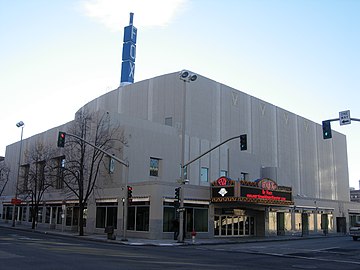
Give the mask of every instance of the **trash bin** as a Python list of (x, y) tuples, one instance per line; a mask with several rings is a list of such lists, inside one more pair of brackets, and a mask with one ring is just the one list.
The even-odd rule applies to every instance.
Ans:
[(107, 233), (107, 239), (111, 240), (115, 240), (116, 238), (115, 234), (114, 233), (114, 226), (108, 226), (106, 227), (105, 228), (105, 233)]

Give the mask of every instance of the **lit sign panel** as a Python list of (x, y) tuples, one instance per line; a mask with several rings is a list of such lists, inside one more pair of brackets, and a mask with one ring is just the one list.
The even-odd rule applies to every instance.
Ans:
[(212, 196), (211, 201), (214, 203), (239, 202), (256, 204), (265, 205), (293, 205), (292, 196), (292, 191), (291, 187), (278, 186), (276, 182), (270, 179), (266, 178), (260, 179), (252, 182), (250, 181), (234, 181), (224, 177), (221, 177), (212, 183)]
[(124, 28), (124, 33), (122, 57), (121, 81), (122, 85), (124, 83), (133, 83), (134, 81), (135, 64), (136, 52), (137, 29), (137, 28), (133, 26), (133, 13), (130, 13), (130, 21), (129, 25)]
[(234, 191), (235, 189), (235, 181), (232, 180), (226, 177), (221, 177), (212, 183), (212, 198), (219, 197), (223, 198), (230, 197), (234, 197), (235, 193)]
[(290, 201), (292, 200), (291, 196), (292, 197), (290, 192), (276, 191), (272, 191), (264, 189), (255, 188), (242, 186), (240, 189), (240, 197), (243, 197), (251, 199), (258, 199), (276, 201)]
[(212, 190), (212, 197), (223, 197), (221, 198), (228, 197), (233, 197), (234, 195), (234, 187), (230, 187), (226, 186), (227, 187), (213, 187)]

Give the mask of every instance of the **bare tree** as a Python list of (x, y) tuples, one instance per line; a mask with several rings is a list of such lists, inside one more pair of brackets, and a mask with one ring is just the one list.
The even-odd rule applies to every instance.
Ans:
[(6, 165), (4, 161), (0, 162), (0, 196), (2, 195), (9, 180), (9, 176), (10, 170), (8, 166)]
[(45, 191), (53, 185), (52, 170), (51, 161), (53, 150), (52, 152), (51, 148), (46, 146), (39, 140), (28, 150), (25, 153), (25, 160), (27, 165), (22, 166), (22, 181), (18, 185), (18, 194), (22, 194), (25, 198), (30, 198), (31, 204), (31, 209), (30, 213), (32, 222), (32, 229), (35, 229), (38, 221), (39, 213), (39, 207), (42, 201)]
[(84, 219), (83, 214), (89, 198), (93, 193), (99, 177), (101, 173), (101, 164), (104, 164), (104, 153), (93, 147), (88, 145), (83, 140), (87, 141), (106, 151), (110, 149), (121, 151), (122, 147), (127, 144), (124, 134), (119, 125), (110, 125), (110, 118), (109, 114), (100, 112), (90, 113), (84, 111), (77, 114), (73, 123), (68, 132), (84, 139), (80, 140), (70, 136), (66, 138), (65, 152), (66, 164), (64, 168), (64, 183), (68, 190), (75, 195), (78, 200), (79, 208), (79, 236), (84, 235)]

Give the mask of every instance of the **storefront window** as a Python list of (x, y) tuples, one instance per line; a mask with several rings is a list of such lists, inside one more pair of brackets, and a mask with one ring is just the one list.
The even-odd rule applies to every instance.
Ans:
[(53, 224), (56, 224), (57, 211), (58, 207), (52, 206), (51, 209), (52, 209), (51, 216), (51, 222), (49, 223)]
[(299, 231), (298, 232), (302, 230), (301, 221), (302, 223), (302, 213), (298, 212), (296, 212), (295, 215), (295, 231)]
[(321, 220), (321, 215), (319, 212), (317, 215), (317, 222), (316, 227), (318, 232), (321, 232), (322, 231)]
[(31, 205), (29, 208), (28, 222), (32, 222), (33, 214), (34, 209), (33, 208)]
[(67, 207), (66, 210), (66, 226), (70, 226), (72, 225), (72, 221), (73, 207)]
[[(97, 204), (96, 211), (96, 228), (104, 228), (108, 226), (113, 226), (117, 229), (117, 214), (118, 208), (117, 203), (105, 203), (103, 204)], [(85, 216), (87, 213), (87, 211), (85, 211)]]
[(148, 231), (149, 229), (149, 207), (147, 206), (139, 206), (138, 208), (137, 206), (136, 217), (136, 231)]
[(291, 217), (291, 213), (285, 213), (285, 229), (286, 231), (290, 231), (292, 230)]
[[(202, 208), (194, 204), (194, 207), (190, 207), (187, 205), (185, 210), (184, 217), (185, 226), (186, 232), (191, 232), (194, 230), (197, 232), (208, 232), (208, 208)], [(174, 220), (179, 218), (178, 214), (172, 203), (168, 205), (164, 205), (163, 216), (163, 232), (174, 232), (173, 226), (174, 228)]]
[(194, 228), (196, 232), (207, 232), (208, 230), (208, 210), (206, 209), (194, 209)]
[(45, 214), (45, 223), (50, 223), (50, 216), (51, 208), (50, 207), (46, 207)]
[(172, 206), (167, 206), (169, 207), (164, 207), (163, 220), (163, 232), (172, 232), (174, 231), (173, 226), (174, 221), (175, 217), (175, 208)]
[(97, 207), (96, 210), (96, 228), (105, 228), (106, 211), (106, 207)]
[(315, 220), (314, 215), (315, 214), (311, 213), (310, 212), (308, 221), (309, 223), (309, 231), (312, 231), (312, 233), (315, 229)]
[(4, 206), (3, 218), (7, 220), (11, 220), (12, 218), (12, 216), (13, 206), (6, 206), (5, 208)]
[(58, 207), (57, 216), (57, 224), (62, 224), (63, 216), (62, 217), (63, 213), (62, 207)]
[(38, 223), (42, 223), (43, 221), (43, 207), (39, 207), (38, 210), (38, 217), (37, 221)]
[(329, 231), (333, 231), (334, 229), (334, 218), (333, 214), (328, 214), (328, 229)]
[(269, 233), (276, 234), (277, 230), (277, 213), (275, 212), (269, 212)]
[(22, 206), (23, 209), (22, 214), (22, 221), (26, 221), (27, 217), (27, 210), (26, 212), (27, 208), (26, 206)]
[(150, 209), (149, 205), (142, 205), (138, 204), (140, 205), (132, 205), (128, 207), (128, 221), (127, 228), (128, 230), (143, 231), (149, 231), (149, 217)]

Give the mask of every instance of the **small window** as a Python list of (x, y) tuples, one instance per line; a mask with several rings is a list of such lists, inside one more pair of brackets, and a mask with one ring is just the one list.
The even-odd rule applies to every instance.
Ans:
[(22, 165), (21, 167), (23, 182), (23, 189), (24, 191), (28, 190), (29, 186), (28, 188), (29, 182), (28, 184), (29, 178), (30, 165), (28, 164), (25, 165)]
[(166, 117), (165, 120), (165, 125), (170, 126), (172, 126), (172, 117)]
[(55, 158), (56, 165), (55, 186), (56, 189), (63, 189), (64, 185), (64, 174), (65, 162), (65, 158), (66, 157), (63, 156)]
[(201, 182), (208, 182), (208, 168), (204, 167), (201, 167), (201, 173), (200, 178)]
[(220, 170), (220, 177), (227, 177), (228, 176), (228, 172), (225, 170)]
[(242, 172), (240, 174), (240, 180), (248, 180), (248, 173)]
[(159, 167), (160, 159), (156, 158), (150, 158), (150, 176), (153, 176), (158, 177), (159, 175)]

